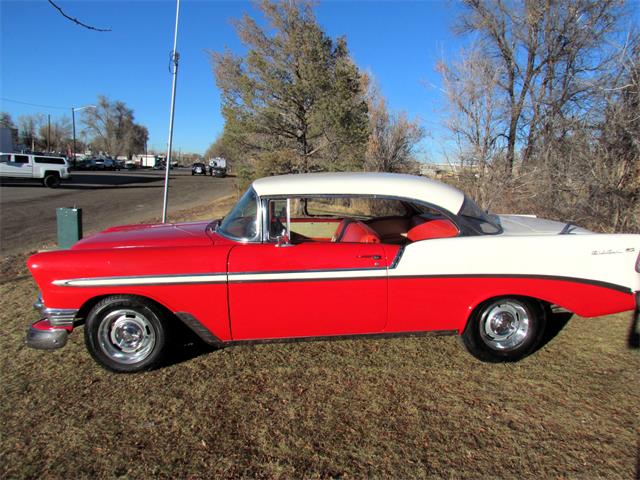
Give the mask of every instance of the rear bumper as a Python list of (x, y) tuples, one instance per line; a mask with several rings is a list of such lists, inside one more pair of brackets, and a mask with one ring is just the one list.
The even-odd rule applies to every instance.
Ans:
[(33, 323), (29, 328), (26, 338), (26, 342), (29, 347), (37, 349), (50, 350), (65, 347), (69, 333), (68, 329), (57, 327), (52, 327), (48, 320), (44, 319)]

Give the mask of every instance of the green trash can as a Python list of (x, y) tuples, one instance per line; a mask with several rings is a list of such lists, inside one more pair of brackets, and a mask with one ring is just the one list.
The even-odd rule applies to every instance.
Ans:
[(82, 209), (78, 208), (56, 208), (58, 248), (63, 249), (68, 249), (74, 244), (82, 238)]

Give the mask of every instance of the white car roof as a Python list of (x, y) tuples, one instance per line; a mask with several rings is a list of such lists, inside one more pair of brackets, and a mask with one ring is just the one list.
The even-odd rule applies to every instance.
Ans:
[(458, 213), (462, 206), (464, 194), (456, 188), (437, 181), (423, 177), (403, 174), (364, 172), (340, 172), (336, 173), (318, 173), (283, 175), (262, 178), (253, 182), (252, 186), (259, 196), (292, 195), (298, 196), (311, 195), (375, 195), (399, 197), (409, 199), (413, 199), (439, 206), (453, 213)]

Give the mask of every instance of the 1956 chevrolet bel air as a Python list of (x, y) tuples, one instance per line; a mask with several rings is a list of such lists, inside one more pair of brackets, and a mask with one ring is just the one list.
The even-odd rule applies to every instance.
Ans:
[(207, 343), (221, 346), (249, 341), (365, 335), (458, 334), (471, 354), (485, 361), (516, 361), (533, 352), (540, 342), (552, 309), (561, 308), (587, 318), (634, 309), (640, 297), (640, 235), (592, 233), (575, 225), (517, 215), (495, 216), (482, 211), (468, 196), (443, 183), (416, 176), (372, 173), (325, 173), (268, 177), (255, 181), (227, 216), (220, 221), (174, 224), (116, 226), (77, 242), (71, 249), (38, 253), (30, 257), (27, 263), (42, 293), (36, 304), (44, 318), (31, 326), (26, 339), (31, 347), (48, 349), (62, 347), (73, 330), (83, 324), (86, 344), (91, 355), (100, 365), (115, 372), (134, 372), (157, 367), (172, 340), (172, 327), (181, 321)]

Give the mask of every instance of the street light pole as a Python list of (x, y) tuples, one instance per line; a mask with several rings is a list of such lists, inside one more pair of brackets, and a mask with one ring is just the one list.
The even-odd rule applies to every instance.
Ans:
[(72, 153), (73, 159), (73, 167), (76, 168), (76, 140), (75, 117), (75, 111), (78, 110), (78, 111), (89, 108), (96, 108), (96, 106), (92, 105), (85, 105), (87, 106), (79, 107), (73, 107), (71, 108), (72, 112), (72, 119), (73, 141), (73, 149)]
[(171, 57), (173, 65), (173, 73), (171, 103), (169, 129), (169, 134), (167, 156), (165, 168), (165, 177), (163, 203), (162, 219), (162, 223), (166, 223), (167, 219), (168, 188), (169, 176), (169, 171), (171, 166), (172, 156), (173, 129), (174, 121), (175, 99), (179, 57), (177, 50), (177, 41), (179, 17), (180, 0), (176, 0), (176, 12), (174, 36), (174, 45)]

